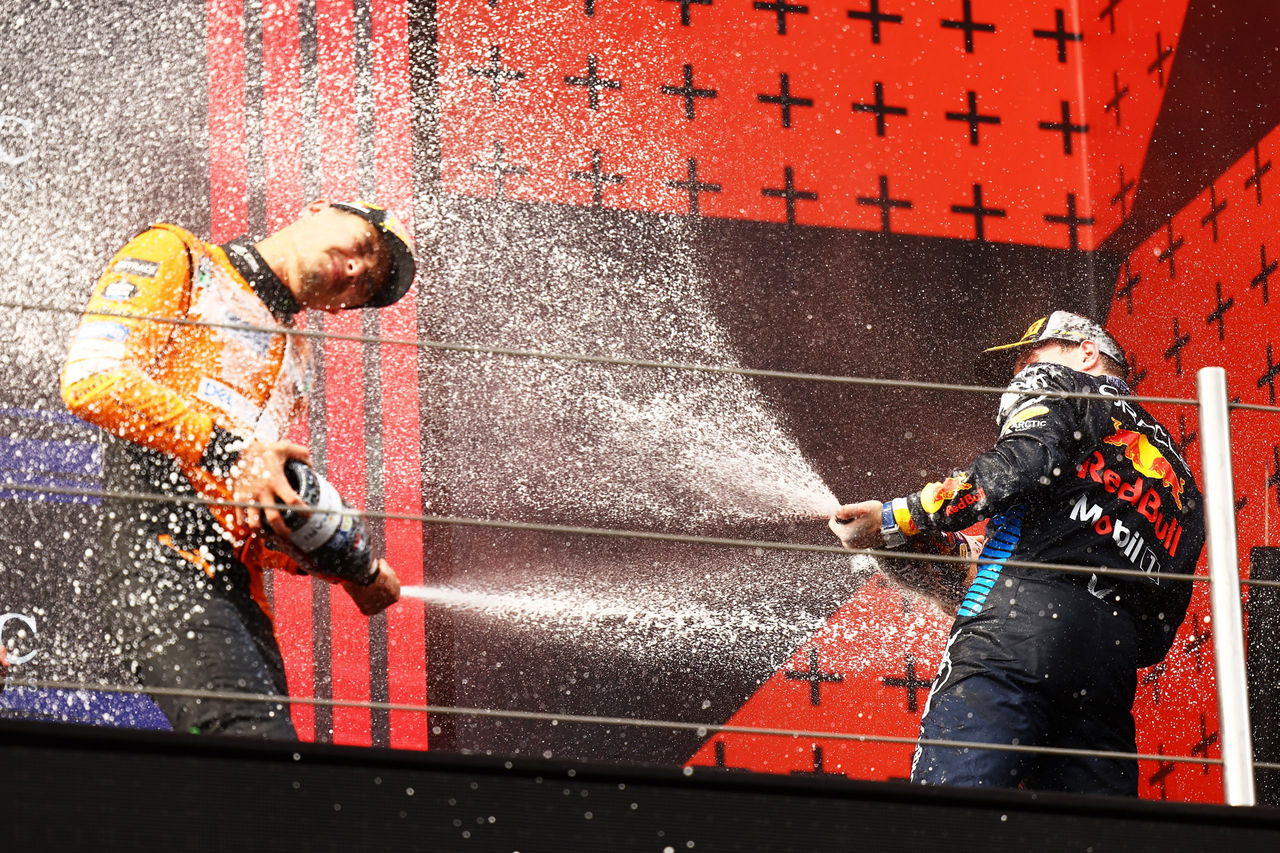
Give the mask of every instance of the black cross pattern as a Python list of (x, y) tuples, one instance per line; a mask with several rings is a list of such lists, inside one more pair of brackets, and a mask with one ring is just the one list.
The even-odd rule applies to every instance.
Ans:
[(470, 168), (475, 171), (491, 172), (494, 176), (495, 190), (495, 198), (507, 198), (505, 182), (507, 175), (525, 175), (529, 173), (528, 167), (506, 163), (503, 142), (495, 140), (493, 144), (493, 160), (489, 163), (473, 162)]
[(1179, 319), (1176, 315), (1173, 319), (1173, 341), (1171, 345), (1163, 354), (1165, 360), (1173, 359), (1175, 363), (1175, 372), (1177, 376), (1181, 376), (1183, 372), (1182, 358), (1181, 351), (1191, 342), (1191, 334), (1179, 332)]
[(691, 14), (690, 10), (692, 5), (696, 5), (709, 6), (713, 5), (713, 0), (668, 0), (668, 2), (676, 2), (680, 3), (681, 9), (681, 25), (686, 26), (691, 26)]
[(705, 192), (713, 192), (717, 193), (722, 191), (722, 186), (719, 184), (700, 181), (697, 170), (697, 163), (695, 158), (689, 158), (687, 162), (688, 166), (687, 178), (683, 180), (668, 180), (666, 183), (668, 187), (686, 190), (689, 200), (689, 213), (697, 216), (700, 212), (700, 193)]
[(1170, 280), (1176, 278), (1176, 254), (1182, 247), (1185, 241), (1182, 236), (1174, 237), (1172, 217), (1167, 220), (1167, 246), (1158, 253), (1157, 258), (1158, 263), (1168, 263)]
[(1165, 48), (1162, 43), (1162, 34), (1158, 31), (1155, 36), (1156, 40), (1156, 57), (1147, 68), (1148, 73), (1153, 73), (1157, 74), (1159, 88), (1163, 89), (1165, 81), (1164, 78), (1164, 67), (1166, 63), (1173, 55), (1176, 50), (1172, 46)]
[(1063, 9), (1059, 8), (1055, 10), (1055, 30), (1033, 29), (1033, 36), (1037, 38), (1054, 39), (1057, 43), (1057, 56), (1059, 63), (1065, 63), (1067, 59), (1066, 46), (1068, 42), (1083, 42), (1083, 33), (1067, 31), (1065, 27), (1065, 14)]
[[(1201, 755), (1208, 759), (1208, 749), (1219, 742), (1219, 732), (1207, 732), (1206, 714), (1200, 713), (1200, 728), (1201, 738), (1190, 750), (1190, 755)], [(1202, 766), (1202, 775), (1208, 776), (1210, 766), (1207, 760)]]
[(911, 209), (914, 204), (909, 200), (892, 198), (889, 193), (888, 175), (879, 175), (879, 195), (875, 197), (857, 196), (857, 202), (861, 205), (871, 205), (879, 207), (881, 212), (881, 233), (891, 233), (890, 213), (893, 208)]
[(1209, 211), (1201, 218), (1200, 223), (1202, 228), (1208, 225), (1212, 225), (1212, 241), (1216, 243), (1219, 238), (1219, 230), (1218, 219), (1220, 215), (1228, 206), (1229, 199), (1225, 198), (1219, 203), (1216, 196), (1216, 187), (1211, 183), (1210, 190), (1211, 194)]
[(625, 182), (626, 176), (619, 174), (608, 174), (603, 171), (602, 162), (602, 153), (600, 149), (593, 149), (591, 153), (591, 171), (570, 171), (569, 176), (575, 180), (586, 181), (592, 183), (593, 206), (599, 207), (603, 205), (603, 189), (606, 184), (620, 184)]
[(1174, 445), (1179, 454), (1185, 457), (1187, 448), (1198, 439), (1198, 431), (1194, 430), (1188, 431), (1187, 424), (1187, 419), (1185, 414), (1180, 414), (1178, 418), (1179, 436)]
[(1118, 288), (1115, 296), (1116, 302), (1123, 298), (1126, 302), (1127, 313), (1132, 316), (1133, 310), (1133, 290), (1142, 280), (1142, 273), (1132, 273), (1131, 266), (1131, 259), (1126, 257), (1124, 264), (1124, 284)]
[(1269, 304), (1269, 279), (1276, 270), (1280, 261), (1273, 261), (1268, 264), (1266, 247), (1264, 243), (1260, 247), (1260, 272), (1251, 279), (1250, 290), (1261, 285), (1263, 294), (1264, 305)]
[(1108, 102), (1104, 104), (1104, 112), (1111, 112), (1114, 108), (1116, 124), (1117, 128), (1121, 126), (1121, 102), (1130, 93), (1130, 88), (1126, 85), (1121, 87), (1119, 83), (1118, 72), (1113, 72), (1113, 96)]
[[(1280, 365), (1274, 362), (1272, 343), (1268, 343), (1266, 348), (1267, 366), (1266, 370), (1259, 379), (1256, 386), (1261, 389), (1264, 385), (1268, 387), (1270, 403), (1273, 406), (1276, 402), (1276, 394), (1274, 382), (1277, 375), (1280, 375)], [(1280, 469), (1280, 463), (1277, 468)]]
[(985, 229), (985, 219), (989, 217), (1002, 218), (1007, 216), (1007, 211), (1001, 208), (985, 207), (982, 197), (983, 193), (981, 184), (975, 183), (973, 187), (973, 203), (969, 205), (952, 205), (950, 209), (954, 213), (964, 214), (973, 216), (975, 221), (975, 239), (986, 242)]
[(756, 0), (753, 5), (754, 9), (762, 11), (770, 11), (775, 13), (777, 22), (777, 34), (782, 35), (787, 35), (787, 14), (809, 14), (809, 7), (806, 5), (789, 3), (784, 0)]
[(869, 10), (847, 10), (848, 18), (856, 20), (867, 20), (871, 26), (870, 30), (872, 44), (881, 44), (881, 24), (886, 23), (899, 24), (903, 23), (903, 16), (899, 14), (886, 13), (880, 12), (880, 0), (869, 0)]
[(760, 103), (778, 104), (781, 108), (781, 119), (783, 128), (791, 128), (792, 106), (812, 107), (814, 103), (813, 99), (793, 96), (791, 93), (788, 73), (782, 72), (780, 76), (780, 90), (778, 95), (760, 94), (756, 95)]
[(1184, 652), (1195, 655), (1195, 668), (1198, 673), (1202, 670), (1203, 655), (1212, 636), (1212, 629), (1206, 625), (1197, 613), (1191, 613), (1190, 620), (1191, 635), (1184, 646)]
[(813, 744), (811, 748), (813, 763), (813, 768), (811, 771), (801, 770), (794, 770), (789, 773), (792, 775), (829, 775), (844, 776), (847, 774), (828, 771), (825, 767), (825, 755), (823, 747), (817, 744)]
[(874, 104), (854, 102), (851, 106), (854, 111), (871, 112), (876, 115), (876, 135), (882, 137), (886, 135), (886, 115), (896, 115), (903, 116), (907, 115), (906, 107), (886, 106), (884, 99), (884, 84), (877, 80), (874, 84)]
[(1277, 501), (1280, 505), (1280, 447), (1273, 446), (1273, 468), (1267, 479), (1266, 484), (1267, 488), (1278, 488)]
[(816, 201), (819, 193), (811, 191), (797, 190), (795, 186), (793, 168), (789, 165), (784, 167), (785, 183), (785, 188), (765, 188), (761, 189), (762, 195), (770, 197), (778, 197), (786, 199), (786, 210), (787, 224), (792, 225), (796, 224), (796, 200), (811, 200)]
[(1259, 146), (1255, 144), (1253, 149), (1254, 169), (1244, 183), (1246, 189), (1253, 185), (1255, 190), (1257, 205), (1263, 205), (1262, 177), (1272, 169), (1272, 161), (1268, 160), (1265, 164), (1261, 163)]
[(568, 85), (585, 87), (588, 91), (589, 107), (593, 110), (599, 110), (601, 91), (607, 89), (622, 89), (621, 81), (604, 78), (600, 77), (598, 71), (598, 60), (595, 54), (589, 54), (587, 58), (587, 77), (570, 76), (563, 79)]
[(907, 692), (907, 710), (913, 713), (918, 710), (918, 702), (917, 693), (921, 690), (927, 691), (932, 688), (933, 681), (920, 679), (916, 672), (914, 656), (908, 653), (905, 657), (905, 672), (903, 676), (886, 676), (882, 678), (883, 684), (888, 687), (904, 688)]
[(467, 67), (469, 75), (487, 78), (490, 83), (491, 100), (496, 103), (501, 101), (503, 84), (508, 81), (521, 80), (526, 76), (524, 72), (507, 68), (502, 65), (500, 45), (491, 45), (490, 50), (490, 57), (488, 65), (482, 68)]
[[(1242, 511), (1248, 504), (1248, 496), (1241, 496), (1235, 503), (1235, 511), (1238, 513)], [(1240, 402), (1240, 397), (1238, 396), (1232, 399), (1233, 404)]]
[(693, 66), (689, 64), (683, 64), (683, 86), (677, 86), (663, 85), (659, 90), (664, 94), (678, 96), (684, 99), (684, 108), (686, 120), (692, 121), (696, 118), (695, 103), (696, 98), (715, 99), (718, 95), (718, 90), (714, 89), (695, 88), (693, 81)]
[(751, 768), (727, 765), (725, 740), (721, 739), (714, 742), (715, 766), (720, 769), (733, 770), (748, 770)]
[(1079, 227), (1083, 225), (1093, 225), (1095, 221), (1094, 217), (1078, 217), (1076, 197), (1074, 193), (1067, 193), (1067, 214), (1045, 214), (1044, 219), (1051, 223), (1068, 225), (1069, 233), (1069, 248), (1074, 251), (1079, 249)]
[[(1157, 770), (1148, 778), (1149, 783), (1154, 787), (1158, 786), (1160, 790), (1160, 800), (1168, 800), (1167, 783), (1168, 777), (1173, 774), (1177, 765), (1173, 762), (1159, 761)], [(1164, 755), (1164, 747), (1162, 743), (1158, 747), (1158, 755)]]
[(1132, 390), (1136, 391), (1141, 384), (1148, 378), (1148, 370), (1140, 364), (1135, 356), (1131, 356), (1131, 375), (1129, 383)]
[(819, 706), (821, 702), (820, 688), (822, 683), (839, 683), (844, 681), (843, 675), (836, 673), (823, 672), (820, 668), (818, 660), (818, 652), (816, 648), (809, 648), (809, 668), (805, 670), (787, 670), (785, 674), (787, 679), (807, 681), (810, 683), (810, 701), (812, 706)]
[(1235, 304), (1234, 297), (1229, 297), (1225, 302), (1222, 297), (1222, 283), (1219, 279), (1216, 283), (1216, 308), (1205, 318), (1208, 325), (1218, 324), (1219, 341), (1225, 340), (1224, 320), (1226, 311), (1230, 310)]
[(1161, 699), (1161, 679), (1167, 668), (1167, 664), (1162, 661), (1143, 674), (1141, 681), (1143, 685), (1151, 684), (1153, 687), (1153, 702), (1160, 705)]
[(942, 19), (941, 24), (942, 28), (959, 29), (964, 30), (965, 48), (966, 53), (974, 53), (974, 32), (994, 33), (996, 29), (995, 23), (979, 23), (974, 21), (972, 14), (972, 5), (971, 0), (963, 0), (963, 20)]
[(1100, 12), (1098, 16), (1098, 20), (1109, 19), (1110, 33), (1114, 34), (1116, 31), (1115, 13), (1122, 0), (1108, 0), (1107, 4)]
[(1112, 196), (1110, 200), (1111, 207), (1120, 204), (1122, 220), (1128, 218), (1127, 201), (1127, 195), (1136, 188), (1137, 184), (1136, 180), (1125, 181), (1124, 168), (1122, 163), (1119, 166), (1119, 187), (1117, 193)]
[(991, 114), (980, 114), (977, 109), (977, 92), (970, 89), (967, 93), (968, 112), (945, 112), (946, 120), (967, 122), (969, 126), (969, 140), (971, 145), (975, 146), (979, 145), (979, 128), (981, 124), (1001, 124), (1001, 117)]
[[(812, 746), (813, 768), (813, 773), (818, 774), (829, 774), (825, 767), (825, 754), (824, 749), (821, 745), (815, 744)], [(843, 774), (833, 774), (836, 775), (845, 775)]]
[(1073, 151), (1072, 140), (1072, 134), (1083, 134), (1089, 131), (1089, 125), (1072, 123), (1070, 117), (1070, 102), (1063, 99), (1060, 103), (1061, 115), (1061, 122), (1040, 121), (1038, 125), (1040, 129), (1045, 130), (1060, 131), (1063, 135), (1063, 146), (1064, 154), (1071, 155)]

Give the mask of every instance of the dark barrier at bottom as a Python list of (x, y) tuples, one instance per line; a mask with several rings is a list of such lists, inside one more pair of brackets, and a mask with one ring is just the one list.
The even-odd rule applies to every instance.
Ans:
[[(1280, 761), (1280, 690), (1275, 689), (1280, 677), (1280, 589), (1253, 586), (1247, 594), (1247, 672), (1251, 722), (1255, 760), (1275, 763)], [(1280, 580), (1280, 547), (1253, 547), (1251, 551), (1250, 577), (1255, 580)], [(1258, 803), (1280, 807), (1280, 771), (1260, 768), (1256, 778)]]
[(1092, 797), (916, 788), (905, 784), (857, 782), (831, 777), (783, 777), (717, 770), (650, 769), (296, 744), (283, 745), (233, 739), (0, 721), (0, 763), (4, 780), (4, 850), (327, 850), (536, 851), (775, 851), (983, 849), (1058, 851), (1280, 850), (1280, 810), (1194, 806)]

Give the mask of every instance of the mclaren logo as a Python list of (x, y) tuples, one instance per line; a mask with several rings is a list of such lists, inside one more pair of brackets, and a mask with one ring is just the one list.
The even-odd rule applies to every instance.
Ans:
[(37, 154), (36, 128), (32, 121), (15, 115), (0, 115), (0, 191), (13, 190), (27, 194), (36, 192), (38, 188), (35, 179), (29, 174), (24, 174), (23, 166)]
[(35, 156), (35, 129), (32, 121), (13, 115), (0, 115), (0, 164), (12, 168), (23, 164)]
[[(16, 632), (20, 635), (26, 634), (25, 639), (29, 642), (34, 639), (38, 632), (36, 619), (32, 616), (19, 613), (0, 614), (0, 644), (4, 643), (7, 630), (13, 633), (13, 629), (9, 628), (9, 623), (15, 622), (26, 627), (26, 632), (20, 629)], [(20, 665), (29, 661), (38, 654), (39, 649), (33, 649), (23, 654), (9, 655), (9, 665)]]

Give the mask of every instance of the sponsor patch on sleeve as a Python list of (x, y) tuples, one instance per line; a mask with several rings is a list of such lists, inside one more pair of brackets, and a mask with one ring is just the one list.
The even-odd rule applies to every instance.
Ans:
[(1021, 409), (1011, 416), (1004, 425), (1001, 431), (1001, 436), (1016, 432), (1045, 426), (1045, 422), (1042, 417), (1050, 412), (1046, 405), (1030, 405)]
[(78, 330), (75, 339), (76, 343), (92, 340), (102, 340), (123, 343), (129, 336), (131, 331), (129, 327), (117, 322), (100, 321), (84, 323)]
[(123, 342), (98, 339), (89, 339), (87, 340), (77, 340), (69, 350), (68, 361), (75, 361), (89, 359), (111, 359), (118, 362), (124, 359), (126, 354), (126, 348)]
[[(125, 325), (114, 322), (99, 321), (84, 323), (78, 330), (70, 345), (67, 358), (68, 364), (79, 362), (82, 366), (76, 370), (79, 378), (118, 367), (127, 354), (126, 341), (130, 334), (130, 329)], [(95, 361), (95, 366), (91, 368), (83, 368), (83, 363), (88, 361)]]
[(138, 292), (138, 288), (127, 279), (121, 278), (106, 285), (103, 289), (101, 295), (108, 300), (121, 302), (131, 300)]
[(68, 363), (63, 373), (63, 384), (69, 385), (78, 383), (92, 376), (110, 373), (120, 368), (120, 359), (103, 357), (101, 358), (84, 358)]
[(115, 272), (146, 278), (154, 278), (159, 270), (159, 263), (131, 257), (125, 257), (116, 262), (111, 268)]

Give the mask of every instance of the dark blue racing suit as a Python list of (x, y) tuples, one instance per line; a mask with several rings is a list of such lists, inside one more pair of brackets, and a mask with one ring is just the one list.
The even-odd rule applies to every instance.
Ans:
[[(999, 440), (967, 469), (891, 504), (902, 532), (957, 531), (990, 518), (975, 578), (963, 596), (922, 722), (921, 739), (1063, 747), (1134, 753), (1136, 749), (1132, 710), (1137, 669), (1162, 660), (1187, 610), (1192, 583), (1170, 576), (1192, 574), (1204, 542), (1201, 497), (1191, 473), (1163, 427), (1139, 405), (1125, 398), (1130, 389), (1120, 379), (1084, 374), (1056, 364), (1032, 364), (1016, 376), (1001, 401)], [(916, 749), (911, 778), (918, 783), (1110, 793), (1137, 795), (1136, 759), (1082, 757), (925, 744)], [(1122, 576), (1009, 566), (1007, 560), (1139, 570), (1144, 576)], [(1045, 391), (1101, 393), (1114, 399), (1046, 397)]]

